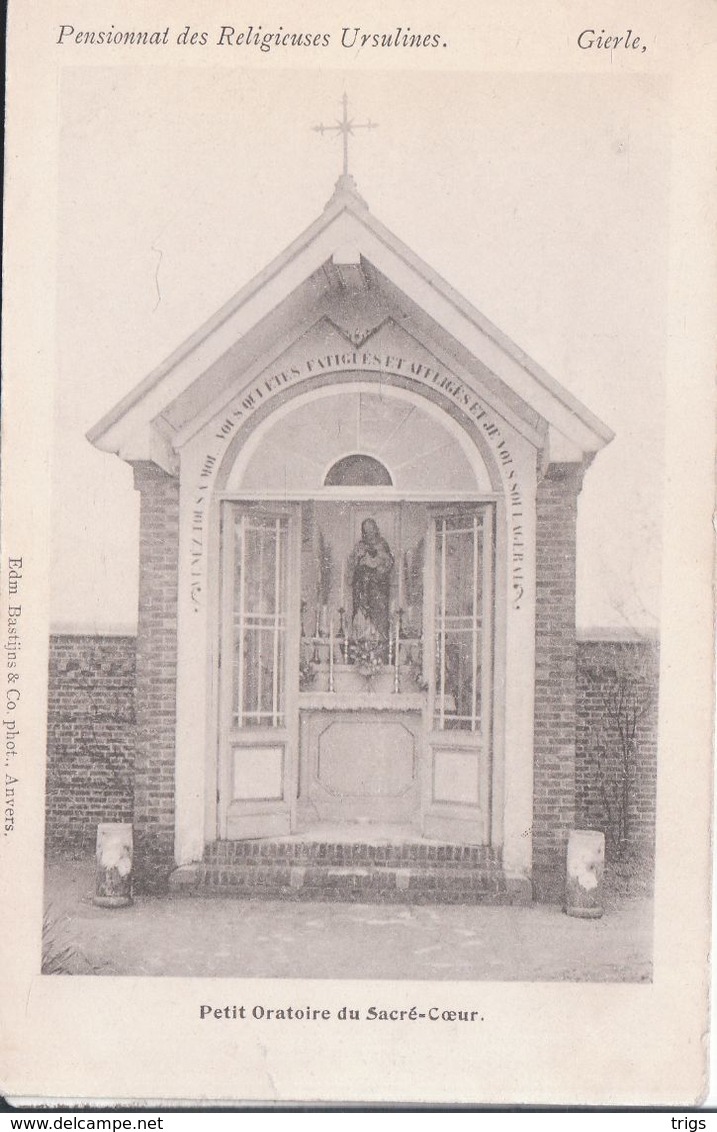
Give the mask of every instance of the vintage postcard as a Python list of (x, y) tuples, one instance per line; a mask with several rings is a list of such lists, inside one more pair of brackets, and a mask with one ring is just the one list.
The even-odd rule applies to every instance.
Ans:
[(715, 12), (710, 4), (594, 4), (365, 4), (352, 13), (315, 4), (120, 3), (46, 2), (9, 10), (3, 413), (2, 900), (9, 927), (4, 956), (2, 1088), (10, 1100), (173, 1103), (697, 1105), (707, 1096), (712, 781), (715, 240)]

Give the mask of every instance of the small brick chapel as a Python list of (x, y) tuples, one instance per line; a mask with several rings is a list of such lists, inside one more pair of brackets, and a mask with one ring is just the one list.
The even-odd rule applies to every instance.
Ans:
[(274, 881), (296, 897), (350, 892), (354, 898), (431, 898), (431, 894), (529, 900), (547, 876), (563, 876), (566, 839), (575, 822), (576, 675), (575, 566), (577, 504), (584, 474), (598, 451), (613, 437), (609, 429), (375, 219), (346, 172), (317, 220), (89, 432), (91, 443), (131, 464), (141, 500), (133, 819), (137, 861), (164, 867), (176, 887), (231, 884), (239, 891)]

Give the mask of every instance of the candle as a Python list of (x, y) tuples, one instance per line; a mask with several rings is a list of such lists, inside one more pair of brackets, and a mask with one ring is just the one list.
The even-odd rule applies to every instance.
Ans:
[(334, 692), (334, 636), (333, 615), (330, 620), (329, 647), (329, 692)]
[(343, 560), (341, 564), (340, 575), (340, 597), (339, 606), (341, 609), (345, 609), (344, 592), (344, 565)]
[(400, 616), (397, 616), (396, 621), (395, 654), (394, 681), (394, 693), (399, 693), (400, 689), (400, 631)]
[(398, 583), (398, 604), (399, 610), (403, 605), (403, 569), (404, 563), (402, 555), (399, 554)]

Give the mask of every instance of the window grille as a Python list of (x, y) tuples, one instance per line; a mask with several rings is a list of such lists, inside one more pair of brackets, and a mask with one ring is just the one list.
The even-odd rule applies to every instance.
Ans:
[(287, 572), (288, 518), (245, 513), (234, 515), (234, 591), (233, 598), (234, 658), (232, 715), (234, 727), (279, 728), (285, 727), (285, 658), (287, 642)]
[(484, 658), (485, 653), (484, 590), (486, 571), (486, 525), (482, 511), (437, 518), (435, 529), (435, 672), (434, 727), (438, 730), (480, 731), (482, 727)]

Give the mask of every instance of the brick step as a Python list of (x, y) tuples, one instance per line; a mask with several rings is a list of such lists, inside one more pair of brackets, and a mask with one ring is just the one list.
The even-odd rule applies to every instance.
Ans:
[(497, 867), (488, 868), (422, 865), (415, 867), (398, 867), (383, 865), (282, 864), (266, 862), (261, 863), (205, 864), (195, 866), (182, 877), (176, 875), (172, 888), (190, 895), (290, 900), (407, 903), (500, 903), (508, 900), (503, 872)]
[(431, 841), (366, 842), (289, 838), (242, 841), (217, 841), (206, 848), (203, 862), (176, 870), (169, 883), (176, 894), (232, 897), (236, 898), (377, 903), (512, 903), (497, 852), (486, 846), (449, 844)]
[(222, 868), (239, 864), (261, 866), (271, 862), (280, 865), (376, 866), (402, 868), (430, 865), (448, 869), (473, 868), (496, 869), (500, 866), (499, 855), (488, 846), (445, 844), (431, 842), (410, 842), (394, 844), (287, 840), (253, 840), (249, 841), (219, 841), (207, 846), (204, 857), (205, 864)]

